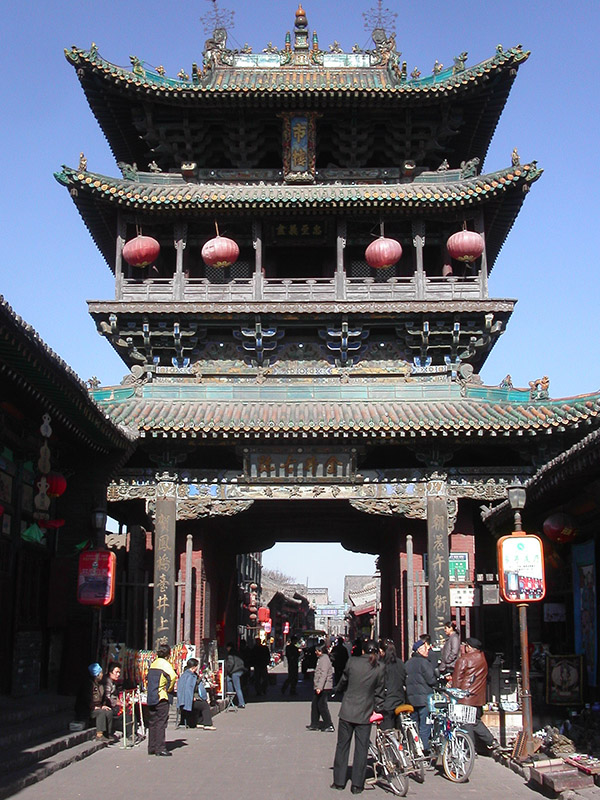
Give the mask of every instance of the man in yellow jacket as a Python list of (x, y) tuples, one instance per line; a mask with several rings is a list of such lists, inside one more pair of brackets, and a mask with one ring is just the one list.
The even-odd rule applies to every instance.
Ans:
[(147, 682), (147, 699), (149, 716), (148, 721), (148, 755), (171, 756), (165, 745), (165, 735), (168, 722), (169, 710), (169, 694), (173, 691), (177, 676), (172, 666), (167, 660), (170, 655), (170, 646), (162, 645), (157, 648), (157, 657), (150, 665)]

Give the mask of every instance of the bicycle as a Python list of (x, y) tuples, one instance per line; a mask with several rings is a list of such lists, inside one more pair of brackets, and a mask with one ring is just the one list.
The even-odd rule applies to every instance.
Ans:
[(375, 742), (371, 741), (369, 745), (369, 755), (373, 758), (374, 783), (378, 783), (395, 795), (403, 797), (407, 794), (409, 786), (408, 771), (409, 764), (405, 754), (400, 745), (394, 730), (382, 730), (380, 724), (383, 719), (381, 714), (374, 712), (370, 721), (376, 725)]
[(420, 783), (424, 783), (426, 766), (429, 762), (429, 758), (425, 755), (423, 745), (419, 735), (417, 725), (411, 715), (414, 710), (413, 706), (409, 704), (404, 704), (397, 707), (394, 711), (396, 718), (396, 728), (400, 749), (405, 753), (405, 759), (408, 763), (407, 772)]
[(430, 741), (431, 758), (438, 764), (440, 763), (447, 778), (453, 782), (462, 783), (468, 780), (474, 766), (475, 752), (473, 740), (463, 726), (476, 723), (476, 707), (458, 704), (457, 700), (466, 698), (471, 693), (467, 691), (450, 687), (438, 689), (437, 693), (431, 696), (429, 706), (429, 721), (432, 726)]

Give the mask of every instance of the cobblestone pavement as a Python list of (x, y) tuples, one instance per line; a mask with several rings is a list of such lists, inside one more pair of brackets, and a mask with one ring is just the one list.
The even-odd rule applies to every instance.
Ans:
[[(335, 800), (350, 794), (350, 781), (344, 793), (330, 789), (336, 733), (308, 732), (305, 727), (309, 723), (311, 686), (302, 684), (297, 697), (282, 696), (279, 686), (270, 686), (266, 699), (254, 698), (251, 692), (246, 709), (218, 714), (214, 717), (215, 731), (169, 727), (166, 740), (174, 757), (160, 758), (147, 756), (145, 743), (128, 751), (114, 745), (55, 774), (17, 794), (18, 800), (107, 800), (111, 798), (174, 798), (178, 800), (216, 798), (227, 800), (238, 797), (248, 800)], [(423, 785), (411, 781), (408, 798), (428, 800), (449, 800), (473, 797), (497, 800), (528, 798), (534, 800), (536, 796), (519, 776), (490, 758), (478, 757), (469, 783), (460, 785), (452, 784), (440, 774), (429, 772)], [(394, 796), (378, 787), (364, 789), (363, 797), (368, 800)], [(334, 701), (329, 705), (336, 724), (339, 705)], [(281, 672), (277, 677), (280, 685), (283, 678)], [(593, 795), (600, 798), (600, 788)]]

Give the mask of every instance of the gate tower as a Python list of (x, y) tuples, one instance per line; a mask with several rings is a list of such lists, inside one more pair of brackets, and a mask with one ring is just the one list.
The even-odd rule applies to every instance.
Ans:
[[(508, 323), (516, 301), (489, 296), (488, 279), (527, 193), (542, 173), (536, 162), (513, 153), (499, 170), (483, 171), (486, 153), (515, 77), (529, 55), (521, 46), (496, 50), (489, 59), (470, 68), (463, 52), (448, 69), (436, 62), (432, 74), (408, 73), (392, 33), (377, 26), (370, 50), (322, 49), (301, 6), (281, 48), (230, 50), (226, 29), (218, 27), (205, 44), (202, 62), (174, 77), (134, 56), (128, 68), (113, 65), (92, 48), (65, 50), (122, 173), (119, 178), (95, 174), (82, 162), (58, 172), (115, 279), (115, 298), (88, 303), (94, 322), (131, 370), (118, 387), (99, 387), (93, 394), (111, 420), (138, 431), (138, 449), (108, 492), (114, 516), (154, 528), (154, 637), (176, 638), (175, 577), (190, 532), (193, 554), (202, 551), (206, 565), (203, 626), (197, 636), (235, 635), (235, 592), (225, 578), (235, 553), (260, 550), (283, 538), (336, 538), (352, 549), (379, 553), (382, 578), (381, 632), (410, 642), (420, 631), (407, 616), (401, 586), (407, 532), (428, 574), (429, 594), (422, 616), (435, 639), (451, 614), (449, 550), (468, 551), (467, 585), (474, 585), (476, 548), (484, 559), (491, 542), (479, 521), (479, 504), (506, 497), (506, 486), (581, 437), (580, 426), (598, 426), (599, 396), (549, 400), (547, 379), (533, 380), (527, 389), (514, 388), (509, 376), (497, 387), (482, 386), (479, 370)], [(149, 266), (139, 266), (123, 247), (141, 234), (156, 240), (161, 251)]]

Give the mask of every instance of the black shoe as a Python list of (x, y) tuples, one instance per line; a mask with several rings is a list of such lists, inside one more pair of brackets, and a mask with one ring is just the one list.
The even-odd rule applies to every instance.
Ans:
[(364, 788), (362, 787), (352, 785), (351, 788), (351, 793), (354, 794), (358, 794), (363, 792)]
[(319, 727), (310, 725), (307, 725), (306, 728), (307, 730), (312, 731), (319, 731), (320, 729)]
[(344, 785), (340, 785), (335, 783), (332, 783), (330, 786), (331, 789), (340, 790), (344, 790)]
[(155, 754), (156, 756), (167, 757), (171, 757), (172, 755), (173, 754), (169, 751), (167, 750), (164, 750), (160, 751)]

